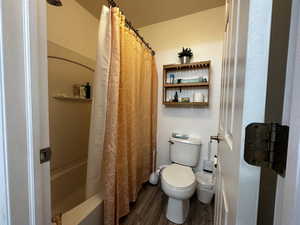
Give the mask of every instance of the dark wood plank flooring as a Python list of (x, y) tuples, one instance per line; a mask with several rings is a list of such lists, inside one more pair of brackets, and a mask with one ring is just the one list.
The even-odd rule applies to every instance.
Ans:
[[(161, 190), (160, 186), (153, 186), (149, 184), (145, 184), (143, 188), (140, 192), (139, 196), (136, 202), (131, 205), (131, 211), (129, 215), (120, 219), (120, 225), (173, 225), (175, 224), (167, 220), (165, 216), (167, 201), (167, 197)], [(184, 225), (213, 225), (213, 219), (214, 209), (213, 204), (207, 205), (200, 203), (197, 199), (195, 194), (190, 201), (190, 208), (189, 215)]]

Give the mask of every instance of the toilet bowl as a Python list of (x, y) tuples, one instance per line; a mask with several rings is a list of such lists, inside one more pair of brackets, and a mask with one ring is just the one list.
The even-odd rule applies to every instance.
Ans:
[(180, 165), (175, 163), (168, 166), (162, 171), (161, 178), (161, 184), (163, 192), (169, 197), (168, 202), (166, 215), (167, 219), (174, 223), (179, 224), (183, 224), (188, 216), (189, 208), (189, 201), (190, 197), (194, 194), (197, 185), (196, 178), (191, 167)]

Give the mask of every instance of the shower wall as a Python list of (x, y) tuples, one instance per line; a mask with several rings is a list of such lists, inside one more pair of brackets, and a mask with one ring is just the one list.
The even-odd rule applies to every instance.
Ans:
[[(75, 84), (84, 84), (88, 82), (92, 83), (93, 72), (85, 68), (75, 64), (61, 60), (49, 58), (48, 62), (49, 74), (48, 72), (49, 102), (50, 142), (53, 152), (51, 163), (51, 179), (52, 213), (55, 214), (68, 211), (85, 200), (85, 194), (86, 172), (88, 148), (88, 143), (90, 120), (91, 106), (91, 102), (87, 101), (58, 99), (54, 97), (62, 94), (72, 96), (72, 86)], [(94, 68), (95, 62), (85, 57), (49, 41), (48, 44), (48, 55), (62, 57), (67, 59), (76, 61)]]
[[(47, 11), (47, 18), (48, 40), (54, 43), (76, 52), (85, 57), (95, 60), (96, 58), (96, 52), (98, 36), (98, 30), (99, 20), (97, 19), (84, 8), (80, 4), (74, 0), (65, 0), (62, 7), (55, 7), (48, 4)], [(99, 12), (101, 5), (99, 1)]]
[[(93, 76), (93, 72), (74, 64), (59, 60), (53, 59), (48, 59), (49, 71), (49, 99), (50, 133), (50, 140), (53, 153), (51, 164), (51, 187), (52, 215), (67, 211), (81, 203), (85, 200), (86, 164), (88, 149), (88, 138), (91, 102), (58, 100), (52, 97), (55, 95), (62, 94), (72, 95), (72, 85), (91, 82)], [(47, 8), (48, 50), (48, 55), (65, 58), (76, 61), (89, 66), (95, 69), (95, 64), (99, 21), (77, 2), (74, 0), (63, 1), (63, 7), (55, 7), (48, 4)]]

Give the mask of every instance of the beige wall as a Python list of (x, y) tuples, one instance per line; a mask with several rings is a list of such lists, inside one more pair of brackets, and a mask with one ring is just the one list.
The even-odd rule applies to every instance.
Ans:
[[(93, 72), (81, 66), (65, 61), (50, 58), (48, 61), (48, 80), (50, 131), (50, 139), (53, 152), (53, 156), (51, 166), (52, 170), (60, 170), (65, 168), (75, 162), (82, 161), (87, 159), (88, 133), (89, 134), (91, 102), (64, 100), (60, 100), (53, 97), (62, 94), (69, 96), (73, 96), (73, 84), (83, 84), (92, 82)], [(81, 62), (92, 67), (94, 67), (92, 62), (76, 53), (52, 43), (48, 41), (48, 51), (49, 55), (54, 55)]]
[[(81, 66), (60, 60), (56, 59), (48, 59), (49, 68), (48, 75), (49, 108), (50, 142), (53, 153), (51, 163), (51, 174), (52, 210), (53, 214), (67, 211), (75, 206), (85, 200), (86, 164), (87, 160), (91, 107), (91, 102), (67, 100), (63, 100), (54, 98), (57, 94), (65, 94), (69, 96), (73, 94), (72, 89), (73, 84), (83, 84), (92, 81), (93, 72)], [(48, 41), (48, 54), (61, 57), (80, 62), (93, 68), (95, 62), (74, 52)]]
[[(223, 6), (183, 17), (144, 27), (140, 29), (141, 33), (156, 51), (157, 68), (159, 76), (158, 135), (158, 165), (169, 164), (169, 155), (168, 138), (173, 131), (176, 131), (195, 135), (201, 137), (203, 144), (201, 158), (207, 157), (207, 153), (209, 136), (217, 134), (218, 129), (220, 94), (221, 62), (224, 27), (225, 8)], [(194, 53), (194, 61), (207, 60), (212, 60), (212, 73), (211, 102), (209, 108), (166, 108), (162, 103), (162, 66), (165, 64), (179, 63), (177, 55), (182, 47), (191, 47)]]
[[(78, 3), (74, 0), (67, 0), (63, 2), (63, 7), (55, 7), (48, 4), (48, 25), (48, 40), (53, 42), (59, 45), (72, 50), (84, 56), (96, 60), (96, 51), (98, 32), (98, 27), (99, 21)], [(99, 3), (99, 7), (101, 6)]]
[[(72, 95), (72, 88), (73, 84), (83, 84), (87, 82), (91, 82), (93, 78), (93, 73), (85, 68), (65, 61), (54, 59), (49, 59), (48, 62), (49, 69), (48, 73), (49, 85), (49, 101), (50, 135), (50, 142), (53, 152), (53, 156), (51, 162), (51, 171), (52, 213), (55, 214), (69, 210), (85, 200), (86, 164), (88, 149), (88, 143), (90, 120), (91, 106), (91, 102), (60, 100), (52, 97), (59, 93), (63, 93), (68, 95)], [(95, 69), (96, 53), (99, 21), (86, 10), (79, 5), (75, 0), (65, 0), (62, 7), (55, 7), (48, 4), (48, 55), (61, 57), (76, 61)]]

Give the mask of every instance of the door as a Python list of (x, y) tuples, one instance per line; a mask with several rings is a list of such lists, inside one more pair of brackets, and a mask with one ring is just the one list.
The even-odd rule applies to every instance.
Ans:
[(258, 167), (251, 166), (244, 161), (244, 145), (245, 127), (252, 122), (264, 122), (268, 72), (272, 9), (272, 0), (227, 0), (226, 5), (226, 23), (224, 47), (223, 59), (220, 114), (219, 132), (220, 140), (218, 148), (217, 183), (216, 192), (215, 215), (215, 225), (256, 225), (259, 195), (260, 171)]

